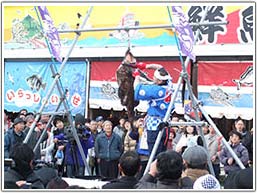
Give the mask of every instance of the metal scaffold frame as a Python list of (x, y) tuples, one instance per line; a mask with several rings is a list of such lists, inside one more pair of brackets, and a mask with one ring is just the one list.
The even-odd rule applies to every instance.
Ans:
[[(170, 29), (174, 27), (172, 24), (168, 25), (137, 26), (131, 26), (108, 28), (90, 28), (86, 29), (84, 28), (89, 18), (93, 8), (93, 6), (89, 8), (89, 9), (82, 24), (79, 29), (69, 30), (61, 30), (57, 32), (62, 33), (69, 33), (73, 32), (77, 34), (69, 50), (60, 67), (59, 72), (55, 72), (52, 68), (52, 72), (54, 76), (53, 82), (49, 90), (46, 95), (46, 99), (50, 99), (50, 96), (56, 84), (57, 85), (59, 92), (62, 97), (60, 102), (57, 108), (56, 107), (56, 112), (52, 113), (50, 119), (47, 124), (49, 127), (54, 116), (57, 112), (62, 102), (68, 115), (68, 119), (72, 129), (73, 134), (80, 151), (84, 164), (88, 171), (88, 174), (90, 174), (89, 168), (87, 164), (85, 155), (80, 142), (74, 125), (72, 116), (68, 109), (68, 105), (65, 98), (65, 93), (62, 91), (60, 79), (59, 79), (67, 61), (77, 42), (79, 37), (82, 32), (107, 31), (118, 30), (125, 30), (128, 34), (129, 30), (144, 29), (151, 29), (166, 28)], [(163, 120), (163, 122), (167, 122), (170, 116), (171, 110), (177, 96), (179, 90), (183, 79), (186, 83), (190, 97), (192, 100), (194, 110), (196, 117), (196, 122), (186, 122), (187, 125), (203, 126), (205, 122), (201, 122), (198, 114), (197, 109), (201, 109), (200, 110), (207, 120), (213, 127), (218, 135), (222, 137), (222, 141), (232, 155), (235, 160), (240, 167), (240, 168), (244, 169), (244, 166), (232, 149), (220, 132), (214, 123), (203, 108), (194, 95), (192, 91), (192, 87), (188, 79), (188, 74), (186, 69), (190, 60), (188, 56), (183, 64), (182, 62), (182, 70), (179, 78), (177, 83), (177, 87), (171, 99), (169, 107)], [(162, 129), (158, 135), (151, 154), (146, 167), (144, 174), (148, 172), (151, 162), (152, 162), (161, 139), (164, 129)], [(31, 127), (23, 143), (27, 143), (38, 121), (47, 102), (46, 100), (41, 106)], [(220, 25), (224, 25), (228, 23), (227, 21), (223, 22), (204, 22), (206, 16), (208, 11), (208, 6), (205, 11), (204, 15), (199, 23), (191, 23), (190, 26), (206, 26), (218, 24)], [(46, 128), (41, 135), (39, 140), (34, 148), (34, 152), (39, 145), (46, 130)], [(208, 157), (208, 165), (210, 170), (212, 174), (214, 174), (210, 159)], [(206, 143), (204, 138), (202, 129), (199, 131), (204, 143), (204, 147), (206, 148)], [(185, 123), (179, 123), (173, 122), (169, 124), (172, 126), (185, 125)], [(200, 32), (198, 28), (195, 37), (194, 44), (195, 44)], [(130, 40), (128, 40), (128, 44), (130, 48)]]
[[(163, 122), (167, 122), (170, 116), (171, 111), (176, 99), (177, 95), (182, 83), (182, 80), (184, 80), (188, 89), (190, 98), (192, 99), (192, 106), (194, 110), (194, 113), (196, 117), (196, 121), (200, 122), (200, 120), (197, 109), (199, 108), (204, 116), (214, 129), (217, 134), (222, 137), (222, 141), (227, 149), (228, 149), (232, 156), (240, 167), (240, 168), (244, 169), (245, 167), (238, 157), (234, 152), (219, 130), (206, 112), (200, 104), (197, 99), (194, 95), (192, 89), (192, 87), (188, 78), (189, 77), (186, 69), (190, 60), (190, 58), (188, 55), (184, 63), (182, 63), (182, 70), (180, 74), (180, 76), (177, 83), (177, 87), (175, 91), (172, 96), (168, 109), (165, 116), (163, 120)], [(160, 142), (163, 134), (164, 133), (164, 129), (162, 129), (159, 133), (157, 137), (152, 151), (145, 170), (144, 173), (145, 174), (149, 171), (150, 167), (151, 164), (154, 158)], [(207, 163), (210, 171), (212, 175), (215, 175), (208, 151), (207, 152), (208, 158)], [(207, 147), (202, 128), (201, 127), (199, 131), (201, 137), (203, 141), (203, 145), (207, 151)], [(203, 16), (200, 21), (200, 23), (202, 23), (207, 15), (209, 7), (206, 7)], [(198, 28), (194, 39), (194, 44), (196, 44), (198, 38), (200, 33), (199, 29)]]
[[(80, 33), (77, 33), (74, 39), (69, 51), (63, 61), (58, 72), (55, 73), (53, 68), (51, 69), (54, 76), (54, 79), (50, 88), (46, 95), (46, 100), (41, 106), (38, 113), (37, 112), (36, 117), (29, 130), (27, 135), (23, 142), (27, 143), (36, 125), (49, 98), (56, 84), (57, 84), (58, 89), (60, 94), (64, 99), (62, 101), (66, 111), (68, 115), (68, 120), (71, 127), (72, 133), (77, 144), (81, 155), (88, 174), (90, 175), (90, 171), (87, 163), (85, 154), (82, 147), (76, 130), (74, 125), (72, 116), (68, 108), (68, 103), (66, 102), (64, 93), (62, 91), (61, 84), (60, 80), (61, 74), (68, 60), (71, 53), (77, 42), (80, 35)], [(88, 20), (93, 9), (93, 5), (92, 7), (90, 7), (80, 28), (83, 28), (86, 24)], [(38, 146), (40, 142), (39, 140), (33, 150), (34, 152)], [(43, 134), (43, 132), (40, 137), (41, 141), (42, 140)], [(58, 110), (61, 103), (57, 106), (57, 110)], [(50, 121), (54, 118), (52, 117), (51, 116)], [(48, 125), (50, 125), (50, 122), (48, 122)]]

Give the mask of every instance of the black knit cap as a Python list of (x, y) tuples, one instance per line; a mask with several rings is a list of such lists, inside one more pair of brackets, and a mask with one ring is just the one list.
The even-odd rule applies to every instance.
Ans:
[(84, 125), (85, 125), (86, 120), (84, 116), (81, 114), (79, 113), (75, 115), (75, 126), (79, 125), (77, 124)]

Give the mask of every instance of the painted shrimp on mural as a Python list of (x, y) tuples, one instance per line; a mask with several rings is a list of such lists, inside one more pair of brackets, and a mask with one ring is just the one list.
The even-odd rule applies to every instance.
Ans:
[(237, 86), (237, 90), (241, 90), (240, 89), (242, 85), (245, 86), (252, 86), (253, 84), (253, 66), (248, 66), (245, 71), (241, 74), (239, 79), (236, 79), (232, 80)]

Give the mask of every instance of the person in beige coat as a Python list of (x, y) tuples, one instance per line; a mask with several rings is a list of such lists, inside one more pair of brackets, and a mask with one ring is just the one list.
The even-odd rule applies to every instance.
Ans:
[(124, 126), (127, 131), (126, 135), (124, 139), (124, 152), (129, 151), (134, 151), (136, 148), (137, 141), (131, 138), (129, 135), (132, 130), (132, 128), (131, 123), (127, 120), (126, 122), (125, 120)]

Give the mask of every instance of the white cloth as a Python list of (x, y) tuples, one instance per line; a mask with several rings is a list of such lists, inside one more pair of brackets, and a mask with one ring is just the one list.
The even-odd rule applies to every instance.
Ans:
[(202, 176), (195, 180), (197, 181), (194, 182), (193, 189), (202, 190), (216, 189), (220, 189), (221, 188), (220, 185), (219, 181), (212, 175), (211, 174), (207, 174), (207, 175)]

